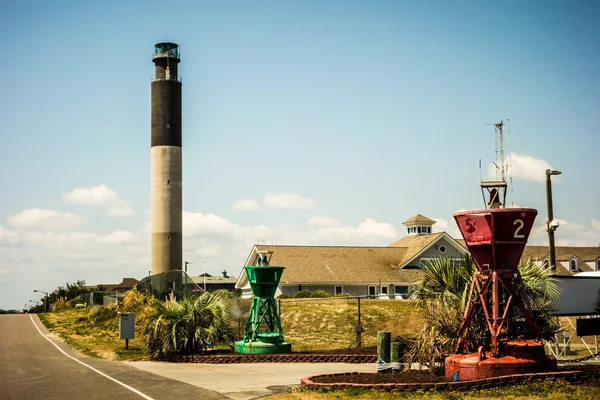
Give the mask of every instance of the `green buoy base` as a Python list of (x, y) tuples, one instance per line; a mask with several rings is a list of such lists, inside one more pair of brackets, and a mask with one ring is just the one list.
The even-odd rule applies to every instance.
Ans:
[(262, 354), (283, 353), (287, 353), (291, 352), (291, 343), (287, 342), (274, 343), (270, 343), (261, 341), (247, 342), (239, 341), (235, 343), (234, 348), (234, 352), (244, 354)]

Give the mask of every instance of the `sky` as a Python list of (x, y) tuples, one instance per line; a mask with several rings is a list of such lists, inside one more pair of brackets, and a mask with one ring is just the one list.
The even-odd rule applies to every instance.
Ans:
[(35, 289), (48, 292), (80, 279), (91, 285), (121, 282), (123, 277), (144, 278), (150, 270), (150, 83), (153, 72), (152, 53), (156, 42), (167, 40), (180, 43), (183, 111), (183, 203), (184, 255), (190, 275), (227, 273), (238, 277), (253, 244), (386, 246), (405, 235), (404, 221), (419, 213), (436, 220), (434, 229), (461, 238), (452, 216), (458, 210), (483, 208), (479, 179), (495, 178), (496, 143), (493, 123), (511, 121), (504, 131), (505, 158), (512, 185), (507, 197), (509, 205), (535, 208), (539, 212), (529, 244), (547, 244), (545, 170), (549, 168), (564, 172), (552, 179), (554, 214), (561, 224), (555, 235), (557, 245), (600, 246), (600, 185), (598, 155), (600, 148), (600, 51), (600, 3), (596, 1), (280, 1), (200, 1), (178, 2), (140, 1), (5, 1), (0, 2), (0, 33), (5, 43), (0, 71), (0, 169), (4, 188), (0, 197), (0, 309), (19, 309), (40, 299)]

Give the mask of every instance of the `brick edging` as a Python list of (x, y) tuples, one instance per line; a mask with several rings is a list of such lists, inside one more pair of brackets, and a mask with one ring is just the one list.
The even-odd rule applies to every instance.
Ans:
[(323, 354), (301, 353), (282, 353), (280, 354), (265, 354), (261, 355), (243, 354), (203, 355), (178, 355), (170, 357), (167, 361), (182, 363), (203, 363), (216, 364), (239, 363), (375, 363), (378, 356), (370, 354), (366, 355), (354, 354)]
[(318, 390), (324, 388), (338, 390), (352, 388), (359, 388), (389, 392), (408, 392), (416, 390), (465, 391), (473, 389), (485, 389), (503, 386), (509, 384), (515, 384), (529, 382), (542, 381), (546, 379), (559, 379), (567, 381), (573, 384), (578, 384), (596, 378), (600, 375), (600, 371), (560, 371), (557, 372), (518, 374), (468, 381), (433, 383), (392, 383), (370, 384), (348, 383), (317, 383), (312, 381), (312, 378), (319, 376), (347, 376), (361, 374), (363, 373), (346, 373), (315, 375), (302, 378), (300, 387), (307, 390)]

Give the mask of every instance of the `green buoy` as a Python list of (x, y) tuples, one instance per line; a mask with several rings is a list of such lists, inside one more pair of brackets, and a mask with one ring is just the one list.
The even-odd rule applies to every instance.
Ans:
[(252, 290), (253, 296), (243, 340), (235, 342), (234, 351), (238, 353), (248, 354), (291, 353), (291, 343), (284, 342), (281, 324), (274, 297), (279, 282), (284, 268), (280, 266), (270, 266), (267, 257), (272, 253), (259, 254), (258, 266), (244, 266)]

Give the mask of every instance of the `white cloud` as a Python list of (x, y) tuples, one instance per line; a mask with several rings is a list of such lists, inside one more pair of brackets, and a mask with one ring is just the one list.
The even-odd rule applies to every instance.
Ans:
[[(437, 223), (432, 226), (432, 232), (435, 233), (441, 232), (445, 232), (455, 239), (462, 239), (462, 236), (454, 219), (449, 220), (440, 218), (433, 218)], [(465, 211), (464, 209), (460, 211)]]
[(313, 228), (326, 227), (330, 227), (342, 225), (342, 223), (338, 220), (333, 218), (327, 217), (316, 217), (316, 216), (310, 218), (307, 223), (308, 226)]
[(60, 232), (40, 232), (22, 231), (18, 233), (18, 238), (21, 243), (38, 248), (55, 249), (72, 249), (75, 254), (79, 250), (91, 250), (108, 245), (122, 245), (131, 243), (137, 241), (137, 235), (129, 231), (118, 230), (107, 234), (101, 234), (90, 232), (70, 232), (66, 231)]
[(360, 237), (371, 236), (380, 236), (386, 238), (392, 239), (396, 238), (398, 234), (395, 228), (391, 224), (378, 222), (368, 217), (365, 221), (359, 224), (356, 230)]
[(115, 231), (111, 233), (97, 237), (97, 243), (113, 245), (124, 244), (130, 243), (136, 241), (136, 235), (129, 231), (119, 231)]
[(108, 208), (106, 212), (108, 216), (113, 217), (127, 217), (132, 215), (133, 213), (133, 209), (128, 205), (124, 205), (122, 206), (117, 206)]
[(18, 233), (10, 231), (5, 228), (1, 225), (0, 226), (0, 246), (5, 246), (9, 247), (11, 246), (18, 245), (19, 244), (20, 240)]
[(230, 222), (223, 218), (212, 214), (207, 214), (183, 211), (183, 234), (185, 237), (194, 236), (201, 234), (216, 234), (220, 235), (234, 232), (239, 226)]
[(233, 206), (233, 210), (240, 211), (256, 211), (261, 209), (261, 207), (258, 203), (258, 202), (252, 199), (244, 199), (237, 201)]
[(101, 185), (89, 188), (77, 188), (68, 193), (62, 195), (63, 200), (68, 203), (89, 206), (101, 206), (106, 207), (106, 214), (111, 217), (127, 217), (133, 215), (133, 210), (128, 203), (121, 199), (116, 192), (112, 190), (102, 183)]
[(263, 202), (266, 207), (288, 210), (308, 210), (316, 208), (318, 204), (315, 200), (298, 195), (294, 193), (269, 193), (265, 195)]
[(63, 213), (56, 211), (44, 209), (34, 208), (32, 209), (25, 209), (19, 213), (7, 218), (8, 223), (16, 228), (27, 229), (60, 230), (64, 230), (73, 229), (82, 226), (86, 222), (85, 218), (69, 213)]
[[(309, 232), (300, 233), (308, 240), (312, 242), (314, 239), (318, 239), (317, 244), (327, 245), (328, 244), (340, 244), (347, 243), (357, 245), (369, 245), (382, 240), (394, 240), (398, 238), (398, 232), (390, 223), (382, 222), (378, 222), (371, 218), (366, 218), (363, 222), (359, 223), (356, 227), (348, 225), (312, 226)], [(332, 218), (329, 222), (335, 222)], [(309, 219), (309, 227), (311, 221)], [(380, 245), (387, 245), (387, 243)]]
[[(541, 183), (545, 183), (545, 173), (546, 169), (553, 169), (548, 162), (526, 155), (520, 155), (513, 152), (504, 158), (507, 165), (510, 159), (510, 164), (506, 172), (506, 177), (512, 176), (515, 179), (526, 181)], [(486, 179), (496, 179), (496, 165), (490, 164), (487, 171)], [(559, 181), (559, 177), (554, 177), (552, 181)]]
[(77, 188), (62, 196), (65, 201), (69, 203), (75, 204), (92, 206), (93, 205), (109, 205), (114, 203), (119, 200), (118, 195), (112, 190), (103, 184), (98, 186), (89, 188)]
[[(567, 220), (558, 219), (559, 225), (554, 234), (556, 246), (600, 246), (600, 221), (595, 218), (591, 218), (589, 226), (585, 224), (567, 221)], [(533, 245), (548, 245), (548, 234), (546, 228), (546, 220), (539, 220), (534, 226), (530, 235), (528, 244)]]

